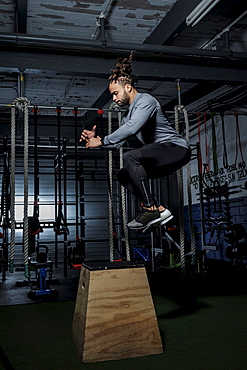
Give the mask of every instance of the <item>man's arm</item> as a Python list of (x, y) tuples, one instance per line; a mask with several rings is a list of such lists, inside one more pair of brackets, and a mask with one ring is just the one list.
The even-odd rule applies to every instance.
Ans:
[(153, 97), (149, 96), (145, 96), (145, 98), (141, 98), (131, 112), (131, 114), (127, 122), (126, 122), (119, 128), (110, 135), (105, 136), (103, 144), (107, 146), (108, 145), (114, 145), (123, 142), (123, 143), (130, 137), (137, 134), (153, 115), (155, 111), (156, 107), (156, 103)]

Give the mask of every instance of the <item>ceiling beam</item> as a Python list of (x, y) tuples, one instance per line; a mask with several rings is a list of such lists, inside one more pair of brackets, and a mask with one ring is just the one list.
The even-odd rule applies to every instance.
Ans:
[(182, 0), (177, 0), (171, 9), (162, 20), (150, 35), (144, 42), (144, 44), (158, 44), (163, 45), (167, 44), (171, 40), (183, 31), (187, 26), (186, 23), (186, 18), (191, 12), (202, 0), (192, 0), (188, 1)]
[(0, 34), (1, 51), (8, 49), (12, 51), (26, 50), (39, 53), (55, 53), (62, 54), (70, 52), (70, 54), (76, 55), (83, 55), (87, 54), (99, 56), (116, 56), (129, 54), (132, 49), (135, 53), (135, 55), (139, 53), (142, 58), (145, 54), (148, 58), (157, 56), (161, 57), (172, 56), (203, 58), (218, 58), (236, 60), (247, 60), (247, 54), (239, 52), (232, 52), (230, 59), (228, 51), (222, 50), (201, 49), (171, 46), (166, 46), (158, 44), (148, 44), (122, 43), (109, 42), (103, 46), (101, 41), (93, 40), (84, 40), (68, 38), (61, 38), (40, 36), (12, 34)]
[[(190, 58), (159, 56), (155, 57), (140, 53), (135, 55), (134, 68), (134, 73), (139, 75), (139, 79), (159, 81), (173, 81), (179, 78), (191, 82), (197, 82), (205, 80), (214, 81), (243, 83), (247, 74), (247, 62), (213, 58), (205, 60), (200, 58)], [(18, 48), (18, 52), (14, 51), (0, 51), (0, 70), (5, 73), (10, 71), (18, 73), (20, 68), (24, 68), (27, 73), (41, 73), (44, 71), (60, 75), (65, 75), (103, 78), (108, 80), (110, 70), (112, 69), (117, 54), (115, 53), (111, 56), (107, 55), (105, 56), (99, 53), (91, 55), (86, 53), (83, 55), (59, 54), (40, 52), (35, 49), (30, 52), (26, 52)]]

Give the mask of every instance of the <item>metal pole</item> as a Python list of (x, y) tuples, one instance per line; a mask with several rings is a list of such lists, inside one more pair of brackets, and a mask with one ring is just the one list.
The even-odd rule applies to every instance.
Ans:
[[(56, 159), (54, 159), (54, 187), (55, 195), (54, 193), (55, 199), (55, 222), (57, 222), (58, 213), (57, 210), (58, 203), (57, 200), (57, 187), (58, 179), (56, 169), (57, 162), (56, 164)], [(57, 269), (58, 265), (58, 237), (56, 232), (55, 234), (55, 266)]]
[(2, 281), (3, 283), (6, 279), (6, 272), (8, 268), (8, 235), (9, 219), (8, 214), (9, 216), (9, 203), (8, 199), (9, 195), (9, 189), (10, 183), (9, 185), (10, 177), (9, 179), (8, 157), (8, 137), (4, 135), (3, 142), (3, 150), (4, 164), (3, 183), (1, 201), (2, 208), (1, 213), (2, 213), (3, 233), (2, 251), (0, 271), (1, 271), (2, 268)]
[(177, 82), (177, 86), (178, 98), (178, 103), (180, 107), (181, 105), (181, 90), (180, 83), (180, 79), (177, 79), (176, 82)]
[[(77, 110), (80, 111), (97, 111), (103, 108), (87, 107), (77, 107)], [(114, 112), (124, 112), (127, 110), (116, 107), (113, 108), (108, 108), (104, 109), (104, 111), (109, 112), (109, 111)], [(39, 109), (46, 109), (57, 110), (57, 107), (55, 106), (45, 106), (39, 105)], [(74, 109), (74, 107), (67, 106), (63, 106), (63, 110), (69, 110), (73, 111)], [(11, 107), (14, 105), (10, 104), (5, 104), (1, 103), (0, 106), (7, 107)], [(28, 105), (28, 108), (33, 108), (36, 106), (30, 105)]]
[[(37, 130), (38, 123), (37, 116), (38, 110), (37, 106), (35, 106), (34, 111), (34, 206), (33, 204), (34, 210), (34, 214), (36, 211), (37, 216), (39, 216), (39, 204), (38, 206), (39, 198), (39, 165), (37, 149), (38, 147), (37, 142), (38, 144), (37, 135), (38, 131)], [(39, 234), (37, 234), (37, 240), (35, 236), (34, 237), (34, 241), (35, 247), (38, 246), (38, 242)]]
[(75, 148), (75, 201), (76, 199), (75, 206), (75, 210), (76, 228), (76, 236), (79, 236), (79, 224), (78, 226), (79, 211), (78, 186), (78, 139), (77, 135), (78, 123), (78, 112), (77, 107), (74, 108), (75, 120), (75, 130), (74, 134)]
[[(66, 138), (63, 138), (63, 193), (64, 215), (64, 225), (66, 229), (67, 227), (67, 191), (66, 172), (67, 167), (66, 152)], [(67, 253), (68, 240), (67, 236), (67, 232), (64, 232), (64, 277), (67, 277), (67, 266), (68, 262)]]
[[(61, 207), (62, 200), (62, 196), (61, 173), (61, 147), (60, 149), (61, 142), (60, 144), (61, 138), (61, 121), (60, 117), (61, 113), (61, 108), (59, 107), (58, 106), (56, 110), (57, 112), (57, 128), (58, 144), (58, 148), (57, 163), (57, 167), (58, 175), (56, 175), (56, 188), (58, 185), (58, 207)], [(58, 248), (57, 239), (56, 237), (55, 251), (55, 255), (58, 261)], [(55, 171), (56, 173), (56, 169), (55, 167)], [(57, 217), (56, 220), (57, 222)]]
[[(77, 108), (78, 112), (83, 111), (97, 111), (102, 108), (79, 107), (78, 107)], [(126, 112), (126, 109), (122, 109), (114, 108), (115, 109), (109, 108), (104, 108), (104, 111), (107, 112)], [(39, 109), (47, 109), (56, 110), (57, 108), (58, 107), (50, 106), (43, 106), (39, 105)], [(63, 106), (63, 110), (69, 110), (73, 111), (75, 107)], [(6, 104), (0, 103), (0, 107), (8, 107), (8, 108), (12, 107), (12, 104)], [(187, 111), (187, 113), (192, 114), (196, 114), (199, 112), (197, 111)], [(234, 113), (230, 112), (224, 112), (224, 115), (231, 115)], [(170, 114), (174, 114), (174, 111), (165, 111), (165, 113)], [(239, 115), (242, 115), (246, 116), (246, 113), (242, 112), (244, 113), (239, 112)], [(219, 114), (220, 116), (221, 112), (214, 112), (215, 115)], [(29, 105), (28, 108), (34, 108), (34, 106), (33, 105)], [(204, 111), (209, 113), (211, 113), (208, 111)]]
[(205, 241), (205, 236), (204, 217), (204, 211), (203, 192), (203, 175), (201, 171), (200, 162), (199, 164), (200, 148), (200, 144), (198, 141), (196, 145), (197, 151), (197, 161), (198, 167), (199, 185), (199, 197), (200, 207), (201, 233), (201, 247), (202, 251), (204, 251)]

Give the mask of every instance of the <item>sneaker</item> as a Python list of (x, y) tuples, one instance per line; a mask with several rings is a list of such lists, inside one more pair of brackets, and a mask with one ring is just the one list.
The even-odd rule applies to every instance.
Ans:
[(163, 225), (164, 225), (174, 217), (168, 209), (163, 210), (165, 211), (160, 212), (160, 220), (158, 220), (148, 227), (147, 227), (141, 231), (146, 232), (146, 231), (150, 232), (153, 231), (157, 228)]
[(165, 224), (173, 218), (173, 216), (169, 210), (167, 209), (163, 210), (165, 211), (160, 212), (161, 221), (159, 226), (163, 225)]
[(133, 220), (126, 225), (131, 229), (137, 229), (135, 230), (141, 229), (145, 229), (152, 225), (152, 224), (156, 223), (161, 220), (160, 212), (157, 210), (152, 211), (152, 210), (143, 209), (139, 215)]

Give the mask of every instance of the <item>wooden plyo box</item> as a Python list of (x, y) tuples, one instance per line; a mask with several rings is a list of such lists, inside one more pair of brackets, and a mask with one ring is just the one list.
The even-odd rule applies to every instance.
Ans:
[(112, 269), (101, 269), (92, 270), (82, 265), (73, 320), (72, 334), (74, 343), (81, 361), (85, 363), (113, 360), (163, 353), (163, 349), (159, 329), (145, 269), (144, 267), (136, 267)]

